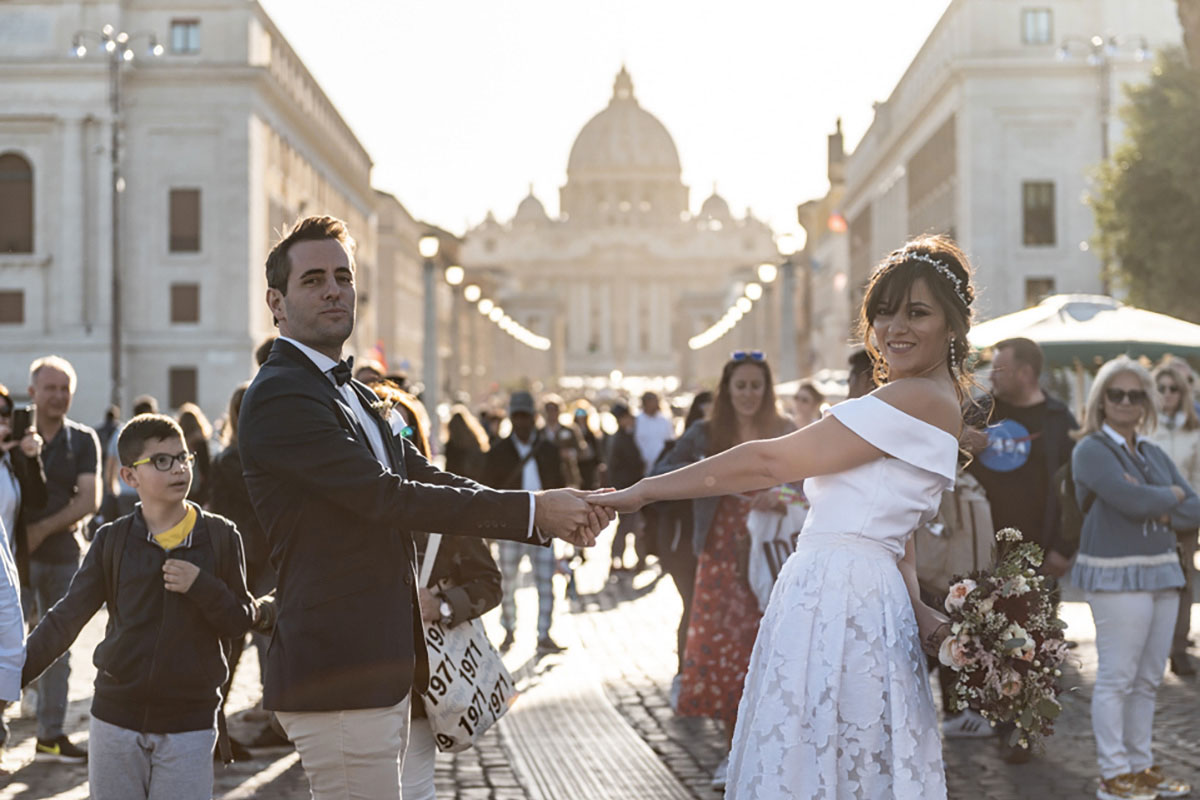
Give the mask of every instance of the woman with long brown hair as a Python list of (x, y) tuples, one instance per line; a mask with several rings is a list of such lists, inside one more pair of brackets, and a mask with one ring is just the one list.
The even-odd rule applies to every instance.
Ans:
[(804, 479), (810, 509), (795, 551), (781, 570), (762, 620), (746, 680), (729, 766), (727, 800), (815, 797), (928, 800), (947, 797), (940, 737), (921, 647), (948, 629), (945, 615), (920, 601), (911, 536), (914, 529), (935, 516), (942, 493), (954, 483), (965, 401), (971, 383), (965, 363), (974, 296), (967, 258), (953, 242), (943, 237), (919, 237), (891, 254), (877, 269), (866, 290), (860, 313), (861, 331), (881, 386), (869, 395), (835, 405), (826, 417), (782, 438), (747, 442), (669, 474), (648, 478), (626, 490), (590, 496), (590, 501), (624, 513), (649, 502), (752, 491)]
[[(743, 574), (750, 543), (745, 521), (752, 508), (778, 508), (779, 495), (769, 492), (739, 493), (694, 500), (692, 537), (698, 558), (676, 710), (682, 716), (712, 717), (724, 723), (727, 745), (732, 738), (743, 685), (761, 616), (756, 598)], [(693, 425), (653, 470), (654, 474), (663, 474), (747, 442), (780, 436), (795, 428), (778, 410), (770, 367), (760, 351), (735, 351), (724, 366), (707, 422)], [(713, 786), (718, 788), (724, 784), (724, 761), (713, 775)]]

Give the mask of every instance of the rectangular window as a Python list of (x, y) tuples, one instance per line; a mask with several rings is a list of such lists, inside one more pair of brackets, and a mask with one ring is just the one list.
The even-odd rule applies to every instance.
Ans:
[(169, 251), (173, 253), (200, 252), (201, 208), (201, 191), (197, 189), (171, 189), (169, 195)]
[(1053, 35), (1052, 11), (1048, 8), (1024, 8), (1021, 13), (1021, 33), (1023, 45), (1047, 45), (1052, 43)]
[(170, 49), (173, 54), (197, 54), (200, 49), (200, 21), (193, 19), (180, 19), (170, 21)]
[(200, 308), (199, 285), (192, 283), (185, 284), (171, 284), (170, 289), (170, 317), (171, 323), (199, 323)]
[(19, 290), (2, 290), (0, 294), (0, 324), (21, 324), (25, 323), (24, 308), (24, 292)]
[(1053, 182), (1045, 181), (1023, 182), (1022, 189), (1023, 221), (1023, 245), (1028, 246), (1052, 246), (1056, 244), (1055, 216), (1055, 186)]
[(1050, 277), (1044, 278), (1027, 278), (1025, 281), (1025, 306), (1030, 307), (1036, 305), (1046, 298), (1054, 294), (1056, 290), (1055, 278)]
[(169, 406), (176, 409), (187, 402), (196, 402), (198, 395), (197, 388), (198, 380), (196, 367), (170, 367), (168, 371), (168, 384)]

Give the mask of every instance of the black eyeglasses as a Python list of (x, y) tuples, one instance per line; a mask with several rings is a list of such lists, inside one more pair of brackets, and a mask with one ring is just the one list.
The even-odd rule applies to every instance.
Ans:
[(186, 467), (190, 467), (195, 458), (195, 454), (185, 451), (174, 455), (159, 453), (136, 461), (129, 465), (132, 468), (148, 463), (152, 464), (156, 470), (163, 472), (168, 472), (172, 470), (177, 462)]
[(1148, 398), (1146, 392), (1140, 389), (1125, 390), (1114, 388), (1107, 388), (1104, 394), (1106, 399), (1115, 404), (1119, 404), (1128, 399), (1130, 404), (1140, 404)]
[(731, 360), (737, 362), (748, 360), (759, 362), (763, 362), (765, 358), (764, 352), (760, 350), (752, 350), (748, 351), (742, 350), (736, 350), (731, 353)]
[(1160, 394), (1176, 394), (1180, 392), (1180, 388), (1176, 385), (1172, 384), (1160, 384), (1156, 387)]

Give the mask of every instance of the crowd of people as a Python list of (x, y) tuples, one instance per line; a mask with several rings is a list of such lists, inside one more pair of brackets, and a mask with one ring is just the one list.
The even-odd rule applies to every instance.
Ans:
[[(499, 404), (454, 404), (444, 420), (430, 419), (405, 378), (376, 361), (340, 361), (345, 321), (313, 314), (297, 276), (322, 272), (316, 291), (344, 303), (353, 250), (343, 229), (323, 217), (311, 229), (296, 228), (268, 260), (269, 301), (281, 335), (258, 349), (259, 377), (235, 388), (216, 426), (191, 402), (164, 416), (155, 397), (139, 396), (126, 423), (114, 407), (95, 430), (67, 416), (78, 384), (72, 364), (52, 354), (32, 362), (28, 394), (37, 416), (23, 419), (9, 390), (0, 385), (0, 557), (0, 700), (31, 702), (37, 718), (36, 759), (88, 764), (94, 797), (201, 797), (211, 791), (213, 753), (244, 758), (246, 747), (295, 743), (317, 797), (335, 784), (330, 765), (358, 742), (331, 744), (327, 711), (383, 708), (389, 713), (355, 722), (355, 731), (407, 756), (397, 788), (407, 800), (433, 799), (436, 744), (421, 697), (423, 649), (410, 632), (376, 650), (337, 647), (314, 620), (333, 628), (397, 591), (420, 620), (452, 629), (499, 606), (503, 654), (517, 642), (516, 592), (526, 558), (538, 598), (536, 650), (543, 657), (566, 650), (552, 635), (560, 581), (573, 593), (572, 569), (616, 513), (608, 566), (612, 582), (653, 567), (671, 578), (683, 605), (674, 646), (679, 660), (670, 698), (676, 714), (719, 720), (729, 754), (711, 778), (716, 789), (767, 769), (745, 748), (771, 750), (765, 704), (800, 702), (778, 684), (801, 655), (780, 631), (788, 618), (757, 596), (748, 578), (753, 527), (768, 514), (800, 531), (812, 495), (825, 498), (806, 531), (853, 524), (829, 514), (830, 498), (852, 499), (842, 475), (880, 481), (881, 452), (921, 473), (935, 507), (857, 553), (862, 567), (887, 554), (902, 570), (871, 588), (886, 606), (914, 591), (912, 632), (937, 630), (947, 573), (987, 566), (975, 561), (931, 566), (906, 537), (920, 524), (949, 540), (1013, 526), (1044, 550), (1043, 574), (1083, 589), (1095, 621), (1099, 662), (1091, 709), (1103, 799), (1182, 796), (1190, 787), (1162, 772), (1150, 746), (1157, 692), (1165, 670), (1191, 678), (1190, 610), (1200, 515), (1200, 418), (1191, 367), (1170, 357), (1152, 369), (1124, 356), (1102, 366), (1091, 387), (1082, 423), (1046, 389), (1044, 354), (1030, 339), (1009, 339), (992, 347), (988, 386), (972, 385), (963, 372), (972, 297), (959, 280), (969, 273), (957, 249), (933, 239), (897, 253), (879, 271), (877, 307), (863, 310), (875, 334), (849, 361), (845, 403), (804, 381), (790, 398), (777, 398), (770, 364), (760, 350), (735, 350), (711, 384), (677, 408), (654, 392), (597, 399), (513, 390)], [(112, 621), (99, 649), (88, 754), (65, 731), (70, 644), (105, 602)], [(247, 645), (255, 647), (264, 696), (261, 735), (248, 742), (228, 741), (218, 711)], [(937, 311), (948, 346), (946, 384), (909, 398), (904, 381), (927, 374), (908, 364), (934, 322), (897, 312), (900, 301)], [(793, 440), (831, 446), (771, 473), (774, 483), (737, 471), (754, 444)], [(991, 737), (997, 731), (974, 710), (950, 711), (949, 674), (942, 668), (942, 737)], [(411, 569), (432, 553), (429, 534), (460, 525), (477, 535), (439, 537), (427, 585), (414, 586)], [(350, 502), (368, 524), (332, 544), (319, 525), (345, 518)], [(777, 580), (795, 587), (797, 570), (843, 569), (844, 562), (792, 558)], [(957, 424), (919, 415), (912, 403), (940, 405), (956, 396)], [(724, 495), (695, 483), (704, 469), (729, 470)], [(986, 505), (987, 518), (948, 513), (967, 494)], [(344, 685), (329, 685), (338, 658), (361, 659)], [(369, 528), (386, 522), (412, 535), (380, 544)], [(885, 687), (924, 708), (920, 688), (894, 683)], [(1014, 764), (1032, 757), (1004, 736), (1000, 745)], [(341, 415), (291, 403), (309, 392)], [(813, 611), (825, 633), (850, 619)], [(155, 637), (140, 624), (152, 617), (172, 620)], [(389, 779), (364, 767), (363, 786), (384, 786)], [(806, 590), (788, 588), (796, 608), (810, 608)], [(402, 496), (405, 484), (422, 484), (429, 497)], [(922, 732), (911, 746), (925, 755), (930, 739)], [(331, 582), (317, 570), (347, 564)], [(908, 507), (882, 519), (890, 524), (914, 513)], [(366, 639), (359, 619), (343, 633)], [(362, 473), (358, 483), (330, 476)]]

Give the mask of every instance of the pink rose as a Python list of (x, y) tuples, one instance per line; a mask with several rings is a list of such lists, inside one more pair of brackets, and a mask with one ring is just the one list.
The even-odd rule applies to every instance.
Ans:
[(973, 659), (968, 655), (967, 646), (971, 639), (963, 633), (958, 635), (945, 638), (939, 650), (939, 662), (945, 666), (958, 670), (972, 663)]

